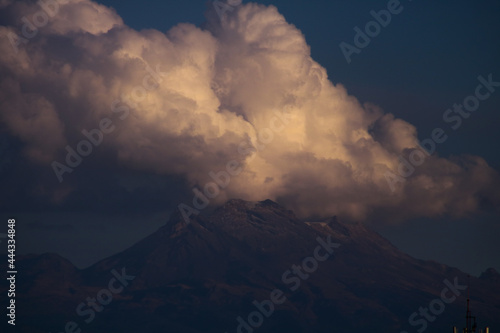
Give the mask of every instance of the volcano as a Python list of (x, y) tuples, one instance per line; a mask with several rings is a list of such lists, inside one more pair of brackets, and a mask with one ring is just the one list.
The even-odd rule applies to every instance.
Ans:
[[(69, 261), (55, 254), (34, 255), (18, 258), (19, 276), (16, 294), (18, 311), (15, 332), (107, 332), (180, 332), (184, 333), (219, 332), (421, 332), (450, 331), (452, 326), (464, 321), (467, 292), (471, 293), (471, 306), (480, 326), (489, 326), (492, 332), (500, 329), (500, 275), (493, 269), (489, 269), (479, 277), (469, 277), (458, 269), (431, 261), (418, 260), (400, 251), (380, 235), (360, 224), (342, 222), (335, 217), (321, 221), (308, 222), (297, 219), (293, 212), (270, 200), (258, 202), (231, 200), (206, 215), (197, 216), (186, 223), (180, 214), (173, 214), (168, 222), (154, 233), (127, 249), (82, 270), (75, 268)], [(3, 298), (8, 287), (4, 281), (1, 289)]]

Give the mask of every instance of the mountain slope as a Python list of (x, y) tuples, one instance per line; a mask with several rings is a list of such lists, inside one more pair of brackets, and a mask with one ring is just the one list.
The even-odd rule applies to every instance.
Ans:
[[(31, 272), (32, 284), (23, 290), (21, 300), (42, 303), (57, 296), (58, 304), (49, 301), (50, 307), (22, 314), (27, 318), (38, 318), (45, 313), (50, 315), (39, 322), (22, 321), (18, 332), (34, 332), (61, 329), (68, 320), (75, 321), (83, 331), (102, 332), (148, 332), (157, 330), (173, 332), (238, 332), (270, 332), (360, 332), (369, 330), (373, 332), (414, 332), (428, 325), (429, 332), (448, 330), (454, 325), (462, 326), (465, 312), (465, 290), (456, 290), (457, 297), (437, 315), (415, 317), (413, 327), (409, 322), (410, 315), (440, 298), (448, 283), (462, 285), (467, 284), (467, 275), (457, 269), (429, 261), (417, 260), (401, 252), (381, 236), (358, 224), (344, 224), (333, 218), (320, 222), (301, 222), (290, 211), (269, 200), (258, 202), (232, 200), (206, 216), (198, 216), (186, 225), (180, 215), (174, 215), (167, 224), (153, 234), (126, 250), (99, 262), (81, 272), (72, 268), (61, 258), (52, 258), (53, 263), (43, 268), (39, 263), (42, 259), (29, 258), (23, 261), (24, 269)], [(489, 270), (480, 278), (471, 278), (473, 310), (478, 317), (479, 325), (489, 324), (492, 330), (500, 329), (500, 289), (497, 272)], [(128, 275), (127, 285), (88, 323), (89, 316), (75, 316), (75, 308), (90, 295), (98, 295), (117, 274)], [(273, 304), (273, 311), (268, 307), (269, 316), (255, 314), (259, 304), (266, 304), (281, 291), (280, 304)], [(52, 285), (54, 279), (65, 279), (61, 285)], [(444, 294), (450, 299), (456, 296), (449, 290)], [(72, 288), (65, 298), (63, 291)], [(253, 320), (257, 324), (255, 328), (249, 324)], [(52, 267), (63, 267), (56, 272)]]

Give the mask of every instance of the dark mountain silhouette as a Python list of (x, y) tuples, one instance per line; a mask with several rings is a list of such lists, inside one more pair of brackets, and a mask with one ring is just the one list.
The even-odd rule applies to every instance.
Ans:
[[(128, 249), (83, 270), (76, 269), (70, 262), (56, 255), (29, 256), (18, 260), (19, 277), (17, 294), (18, 312), (16, 332), (104, 332), (108, 333), (119, 332), (239, 332), (265, 332), (416, 332), (420, 330), (429, 332), (450, 331), (452, 326), (463, 326), (467, 291), (448, 286), (468, 284), (467, 274), (457, 269), (431, 261), (417, 260), (401, 252), (381, 236), (359, 224), (345, 224), (333, 218), (320, 222), (304, 222), (297, 219), (292, 212), (269, 200), (258, 202), (232, 200), (206, 216), (198, 216), (186, 224), (180, 214), (174, 215), (164, 227)], [(492, 332), (500, 331), (500, 275), (490, 268), (478, 278), (470, 277), (471, 306), (480, 326), (489, 325)], [(409, 322), (410, 315), (430, 306), (436, 314), (428, 311), (429, 320), (420, 314), (413, 318), (413, 327)], [(88, 299), (99, 298), (106, 304), (87, 305)], [(3, 296), (7, 286), (5, 281), (1, 287)], [(270, 299), (279, 300), (272, 308)], [(440, 301), (444, 294), (449, 303)]]

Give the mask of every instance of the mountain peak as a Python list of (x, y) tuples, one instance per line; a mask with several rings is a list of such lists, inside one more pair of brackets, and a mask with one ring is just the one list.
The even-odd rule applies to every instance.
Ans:
[(285, 208), (272, 200), (256, 201), (247, 201), (239, 199), (231, 199), (208, 216), (209, 220), (216, 224), (221, 224), (236, 226), (261, 225), (265, 224), (269, 225), (273, 225), (277, 227), (290, 220), (298, 221), (293, 212)]
[[(279, 204), (269, 199), (261, 201), (248, 201), (241, 199), (231, 199), (216, 209), (212, 213), (200, 214), (213, 221), (215, 216), (219, 220), (233, 222), (240, 220), (244, 220), (248, 217), (258, 217), (260, 213), (274, 214), (274, 215), (296, 220), (294, 213), (290, 210), (288, 210)], [(178, 232), (186, 226), (186, 222), (180, 210), (175, 210), (170, 217), (165, 226), (169, 232)], [(190, 218), (190, 222), (198, 223), (200, 220), (199, 215), (192, 215)]]
[[(234, 199), (214, 210), (206, 210), (202, 215), (193, 215), (189, 224), (185, 223), (180, 212), (174, 213), (166, 226), (129, 248), (82, 271), (67, 268), (62, 258), (49, 254), (27, 260), (23, 268), (25, 280), (20, 282), (21, 295), (40, 300), (41, 305), (25, 311), (31, 320), (22, 325), (39, 325), (40, 309), (64, 313), (65, 304), (76, 305), (86, 295), (93, 295), (109, 281), (113, 270), (135, 277), (120, 296), (120, 300), (101, 313), (95, 324), (96, 332), (108, 332), (111, 325), (117, 331), (154, 331), (162, 327), (171, 327), (174, 332), (211, 332), (238, 331), (236, 318), (240, 316), (245, 319), (265, 302), (276, 289), (282, 292), (287, 301), (277, 310), (279, 314), (269, 317), (259, 331), (331, 332), (333, 326), (342, 332), (378, 332), (399, 331), (406, 328), (409, 314), (425, 302), (442, 297), (443, 281), (459, 281), (462, 285), (466, 280), (466, 274), (456, 269), (428, 261), (418, 260), (402, 253), (381, 236), (360, 224), (343, 222), (334, 217), (316, 222), (305, 222), (296, 218), (292, 212), (271, 200), (253, 202)], [(499, 301), (498, 281), (499, 273), (489, 268), (479, 279), (472, 277), (476, 301), (474, 307), (491, 327), (498, 324), (498, 309), (494, 307)], [(450, 316), (463, 311), (460, 303), (445, 305)], [(434, 324), (435, 331), (445, 331), (451, 321), (443, 320)], [(147, 327), (131, 326), (126, 320), (151, 324)], [(55, 325), (48, 321), (43, 327), (46, 332)], [(32, 328), (21, 331), (39, 332)]]
[(288, 212), (294, 214), (289, 210), (288, 210), (276, 202), (268, 199), (261, 201), (247, 201), (240, 199), (230, 199), (223, 205), (218, 209), (225, 210), (238, 210), (243, 211), (259, 209), (259, 208), (263, 209), (278, 210), (284, 212)]

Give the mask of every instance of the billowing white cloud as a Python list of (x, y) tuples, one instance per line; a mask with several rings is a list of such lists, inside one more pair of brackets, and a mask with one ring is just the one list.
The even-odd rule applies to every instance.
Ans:
[[(109, 131), (93, 138), (103, 143), (92, 149), (114, 152), (121, 167), (179, 176), (200, 189), (213, 180), (210, 174), (225, 171), (228, 162), (236, 160), (241, 169), (211, 202), (216, 203), (235, 197), (251, 200), (275, 199), (283, 202), (302, 216), (335, 214), (353, 219), (363, 219), (378, 216), (400, 219), (417, 216), (462, 215), (478, 210), (483, 201), (499, 202), (498, 191), (493, 187), (499, 176), (480, 157), (466, 156), (456, 160), (428, 157), (407, 178), (389, 177), (393, 186), (388, 183), (388, 172), (397, 176), (401, 156), (407, 158), (418, 145), (416, 127), (371, 105), (362, 105), (339, 84), (334, 86), (328, 79), (325, 69), (311, 58), (309, 48), (301, 32), (286, 21), (276, 8), (249, 3), (239, 7), (220, 20), (214, 11), (207, 13), (207, 23), (203, 29), (190, 24), (180, 24), (165, 33), (154, 30), (136, 31), (126, 26), (114, 10), (88, 0), (59, 2), (57, 10), (33, 37), (23, 39), (21, 27), (14, 24), (0, 26), (0, 35), (11, 37), (0, 39), (0, 116), (10, 132), (25, 143), (25, 152), (33, 162), (49, 168), (54, 160), (64, 165), (67, 145), (77, 151), (78, 143), (87, 138), (82, 132), (101, 127)], [(37, 3), (2, 0), (0, 9), (30, 20), (41, 10)], [(70, 178), (75, 174), (63, 173), (61, 178)]]

